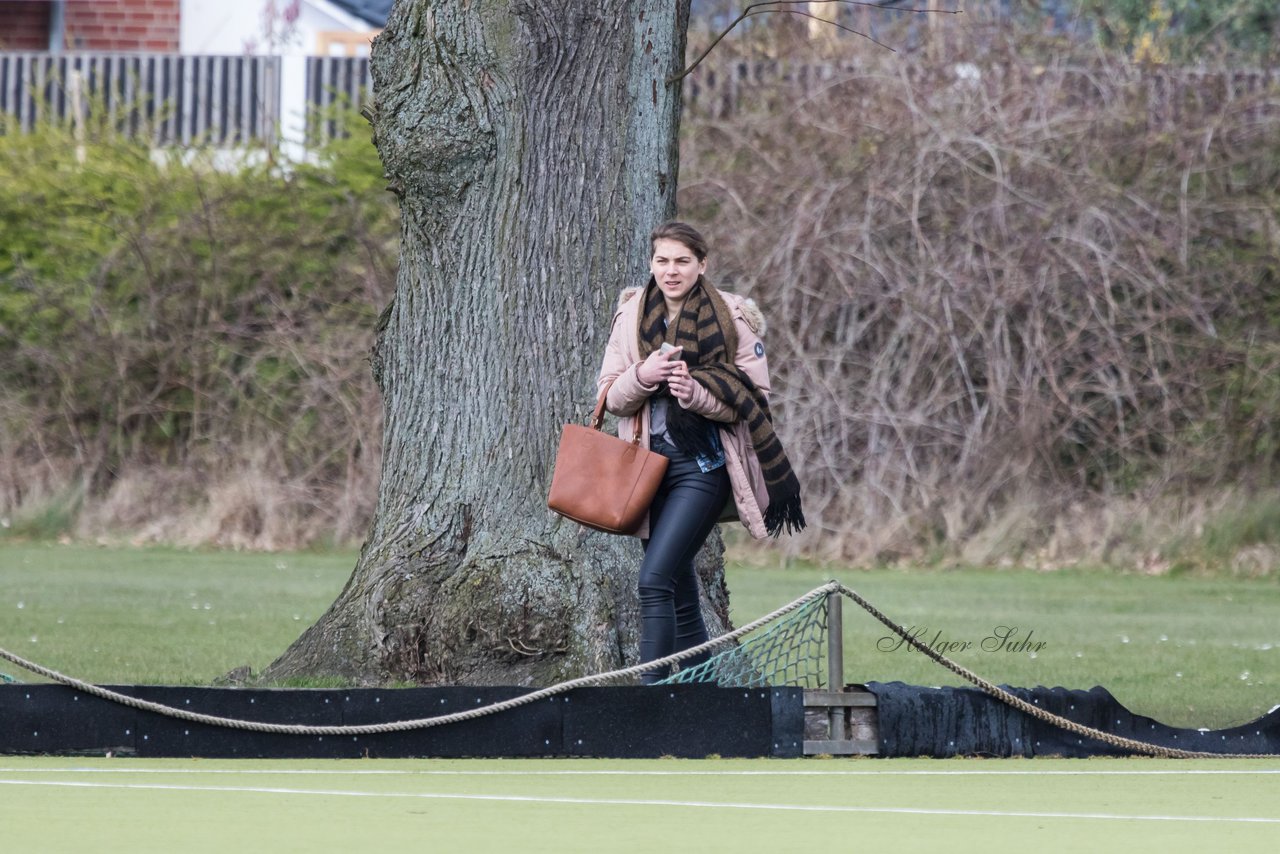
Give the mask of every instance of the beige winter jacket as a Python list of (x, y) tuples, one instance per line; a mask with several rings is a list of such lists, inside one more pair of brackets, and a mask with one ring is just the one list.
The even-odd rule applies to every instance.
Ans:
[[(598, 381), (598, 394), (610, 380), (614, 381), (606, 401), (606, 409), (618, 417), (618, 435), (629, 440), (634, 436), (636, 419), (640, 419), (641, 444), (649, 447), (649, 398), (658, 388), (641, 383), (636, 374), (640, 360), (638, 336), (638, 314), (642, 300), (634, 298), (643, 291), (637, 287), (624, 290), (620, 296)], [(769, 502), (763, 475), (746, 424), (732, 421), (734, 413), (699, 384), (695, 383), (693, 397), (686, 407), (714, 421), (723, 422), (720, 431), (733, 497), (721, 521), (737, 517), (755, 538), (767, 537), (763, 517)], [(765, 331), (763, 317), (753, 300), (721, 291), (736, 324), (738, 345), (735, 362), (767, 397), (770, 388), (766, 355), (761, 339)], [(648, 539), (649, 524), (647, 516), (634, 535)]]

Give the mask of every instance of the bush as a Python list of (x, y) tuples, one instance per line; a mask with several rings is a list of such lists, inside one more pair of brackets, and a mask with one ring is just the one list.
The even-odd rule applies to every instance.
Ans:
[(1056, 520), (1078, 505), (1193, 494), (1235, 485), (1270, 488), (1280, 472), (1280, 289), (1280, 116), (1274, 83), (1252, 92), (1237, 85), (1248, 75), (1144, 70), (1097, 56), (1075, 65), (1039, 65), (997, 47), (937, 65), (909, 57), (844, 69), (806, 90), (783, 87), (724, 117), (685, 122), (681, 209), (715, 236), (715, 278), (761, 302), (771, 321), (769, 342), (783, 437), (806, 480), (806, 511), (813, 525), (800, 547), (832, 557), (873, 559), (957, 553), (967, 543), (999, 530), (1000, 547), (985, 556), (1033, 557), (1051, 538)]
[[(47, 123), (30, 134), (0, 134), (0, 226), (6, 238), (0, 265), (0, 352), (7, 374), (0, 402), (5, 438), (0, 446), (0, 516), (47, 504), (63, 492), (86, 496), (84, 521), (113, 526), (93, 509), (115, 506), (114, 520), (135, 516), (126, 505), (167, 505), (157, 537), (264, 546), (297, 545), (320, 538), (345, 542), (359, 536), (370, 511), (380, 445), (380, 406), (368, 376), (367, 355), (378, 310), (389, 297), (394, 276), (397, 228), (394, 202), (382, 191), (377, 154), (348, 114), (350, 134), (318, 152), (317, 162), (281, 169), (270, 151), (249, 151), (233, 169), (215, 168), (216, 152), (162, 155), (101, 129), (88, 134), (81, 160), (68, 129)], [(226, 526), (206, 524), (221, 489), (251, 482)], [(135, 475), (178, 470), (184, 478)]]
[[(802, 74), (741, 82), (738, 66), (703, 66), (682, 139), (681, 209), (713, 237), (713, 279), (763, 303), (782, 436), (805, 483), (810, 530), (790, 546), (820, 558), (1021, 561), (1050, 566), (1083, 558), (1163, 570), (1225, 562), (1227, 552), (1249, 550), (1254, 574), (1277, 562), (1258, 540), (1274, 533), (1274, 512), (1250, 515), (1251, 492), (1276, 492), (1280, 446), (1280, 99), (1261, 75), (1144, 68), (1094, 55), (1047, 65), (1024, 41), (991, 43), (943, 62), (874, 53), (859, 65)], [(0, 361), (0, 519), (26, 535), (123, 531), (140, 538), (268, 548), (358, 540), (373, 510), (380, 457), (381, 409), (367, 360), (379, 310), (393, 290), (397, 217), (363, 121), (346, 113), (349, 132), (320, 152), (317, 162), (283, 170), (263, 151), (229, 172), (213, 168), (211, 154), (167, 159), (102, 131), (88, 133), (81, 164), (71, 134), (56, 125), (0, 137)]]
[(1210, 51), (1246, 57), (1255, 60), (1275, 60), (1277, 39), (1280, 35), (1280, 11), (1271, 0), (1114, 0), (1079, 0), (1079, 9), (1094, 23), (1099, 41), (1106, 46), (1126, 51), (1140, 61), (1193, 61)]

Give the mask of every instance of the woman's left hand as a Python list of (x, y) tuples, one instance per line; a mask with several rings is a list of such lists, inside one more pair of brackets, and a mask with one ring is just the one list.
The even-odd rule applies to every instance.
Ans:
[(688, 404), (693, 396), (693, 386), (695, 382), (689, 373), (687, 366), (683, 363), (678, 363), (676, 369), (668, 379), (668, 385), (673, 397), (683, 404)]

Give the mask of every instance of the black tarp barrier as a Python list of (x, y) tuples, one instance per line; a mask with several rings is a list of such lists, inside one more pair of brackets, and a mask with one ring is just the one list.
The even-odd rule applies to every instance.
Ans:
[[(1079, 736), (1017, 710), (978, 689), (957, 687), (928, 688), (896, 682), (869, 683), (864, 687), (877, 697), (880, 757), (1022, 756), (1056, 756), (1076, 758), (1132, 755), (1127, 751), (1093, 738)], [(1114, 735), (1172, 748), (1206, 752), (1248, 754), (1280, 754), (1280, 706), (1250, 724), (1219, 730), (1180, 729), (1131, 712), (1101, 686), (1086, 690), (1038, 687), (1031, 689), (1002, 686), (1016, 697), (1067, 719)]]
[[(87, 755), (131, 755), (147, 757), (345, 758), (574, 756), (619, 758), (801, 756), (803, 751), (803, 690), (798, 688), (731, 689), (699, 684), (647, 687), (631, 686), (582, 688), (491, 715), (430, 728), (368, 735), (295, 735), (262, 733), (195, 723), (125, 706), (62, 685), (0, 684), (0, 754)], [(118, 693), (208, 715), (263, 722), (328, 726), (357, 725), (425, 718), (467, 710), (522, 695), (530, 689), (507, 687), (455, 687), (384, 689), (252, 689), (149, 686), (111, 687)]]
[[(370, 735), (307, 736), (267, 734), (192, 723), (119, 705), (62, 685), (0, 685), (0, 754), (101, 755), (108, 753), (153, 757), (339, 758), (584, 756), (617, 758), (802, 756), (805, 714), (800, 688), (740, 689), (701, 685), (583, 688), (500, 713), (439, 727)], [(1125, 750), (1045, 724), (973, 688), (928, 688), (893, 682), (865, 685), (877, 697), (878, 747), (880, 757), (1045, 756), (1081, 757), (1127, 754)], [(339, 726), (414, 719), (460, 711), (518, 696), (527, 690), (508, 687), (302, 690), (124, 686), (113, 691), (206, 714), (268, 722)], [(1217, 753), (1280, 754), (1280, 707), (1249, 724), (1222, 730), (1178, 729), (1127, 711), (1106, 689), (1075, 690), (1041, 687), (1008, 689), (1018, 697), (1071, 720), (1115, 735), (1170, 747)]]

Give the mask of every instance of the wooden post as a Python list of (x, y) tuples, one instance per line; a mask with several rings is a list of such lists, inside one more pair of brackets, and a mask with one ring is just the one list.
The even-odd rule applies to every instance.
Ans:
[(87, 157), (85, 143), (85, 121), (84, 80), (82, 72), (77, 69), (70, 72), (68, 83), (71, 105), (73, 137), (75, 141), (75, 156), (78, 164), (85, 164)]
[(832, 24), (838, 20), (840, 6), (835, 3), (824, 3), (808, 2), (806, 11), (809, 39), (823, 46), (832, 45), (839, 32)]
[(878, 751), (878, 723), (875, 695), (859, 687), (846, 691), (843, 661), (843, 643), (842, 594), (835, 592), (827, 595), (827, 628), (828, 638), (827, 683), (824, 690), (805, 690), (804, 695), (806, 737), (803, 748), (805, 755), (875, 755)]
[[(842, 593), (835, 591), (828, 594), (827, 600), (828, 610), (828, 621), (828, 690), (832, 692), (841, 692), (844, 688), (842, 602)], [(843, 709), (834, 707), (829, 710), (830, 739), (834, 741), (843, 741), (847, 738)]]
[(927, 5), (928, 10), (925, 14), (928, 33), (928, 55), (931, 61), (937, 62), (944, 57), (942, 40), (944, 36), (943, 23), (943, 15), (938, 13), (944, 9), (943, 0), (932, 0)]

